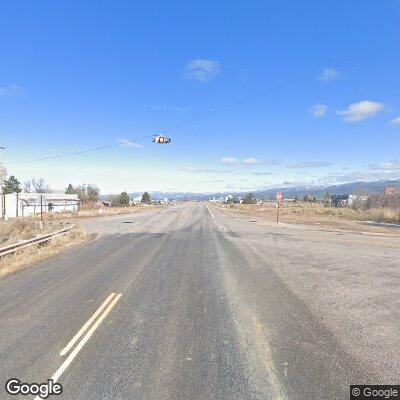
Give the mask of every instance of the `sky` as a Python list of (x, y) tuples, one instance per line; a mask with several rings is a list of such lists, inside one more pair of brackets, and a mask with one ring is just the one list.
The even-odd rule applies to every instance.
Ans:
[[(43, 177), (53, 189), (64, 189), (68, 184), (95, 183), (103, 194), (142, 191), (187, 191), (192, 192), (247, 191), (279, 186), (338, 184), (351, 181), (400, 178), (400, 41), (400, 0), (259, 1), (138, 2), (118, 1), (82, 1), (4, 2), (0, 6), (0, 146), (5, 146), (0, 159), (10, 174), (22, 181)], [(41, 161), (28, 161), (105, 146), (112, 145), (106, 149)], [(152, 135), (161, 133), (171, 137), (170, 145), (152, 144)]]

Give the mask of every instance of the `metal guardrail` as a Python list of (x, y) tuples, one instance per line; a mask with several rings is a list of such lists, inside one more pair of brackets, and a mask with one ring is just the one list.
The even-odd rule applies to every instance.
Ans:
[(61, 236), (65, 234), (76, 227), (73, 224), (72, 226), (55, 231), (48, 234), (43, 235), (30, 239), (23, 241), (7, 246), (0, 248), (0, 257), (13, 253), (17, 251), (33, 245), (43, 243), (52, 239), (56, 237)]

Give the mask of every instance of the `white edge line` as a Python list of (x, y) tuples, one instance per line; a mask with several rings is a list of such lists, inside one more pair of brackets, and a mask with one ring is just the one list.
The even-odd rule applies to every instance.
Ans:
[(211, 210), (209, 208), (206, 204), (203, 205), (205, 205), (207, 209), (210, 213), (213, 219), (215, 219), (215, 217)]
[(111, 293), (98, 309), (96, 311), (82, 327), (71, 340), (62, 350), (60, 353), (61, 356), (63, 356), (68, 353), (68, 352), (83, 334), (95, 319), (111, 300), (115, 295), (115, 293)]
[(189, 209), (194, 205), (192, 204), (179, 216), (181, 217), (186, 214)]
[[(65, 370), (73, 360), (85, 344), (90, 338), (102, 321), (108, 314), (115, 305), (119, 299), (123, 294), (118, 294), (112, 301), (90, 329), (67, 358), (52, 377), (51, 379), (56, 383), (60, 377)], [(41, 398), (38, 397), (34, 400)]]

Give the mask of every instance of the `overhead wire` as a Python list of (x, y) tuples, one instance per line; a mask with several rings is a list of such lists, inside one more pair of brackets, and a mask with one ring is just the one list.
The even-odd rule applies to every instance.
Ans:
[[(170, 132), (176, 129), (193, 123), (209, 117), (217, 113), (237, 106), (269, 93), (280, 89), (290, 84), (296, 83), (311, 76), (315, 76), (315, 67), (313, 70), (291, 79), (286, 80), (280, 83), (262, 90), (252, 95), (244, 97), (238, 100), (216, 108), (203, 114), (189, 120), (174, 125), (166, 129), (162, 130), (162, 133)], [(63, 153), (56, 155), (16, 161), (7, 163), (10, 164), (18, 164), (41, 161), (68, 157), (111, 148), (121, 146), (128, 143), (137, 142), (154, 136), (153, 134), (139, 138), (127, 139), (118, 143), (114, 143), (110, 144), (77, 151)], [(330, 64), (336, 66), (337, 64), (350, 61), (350, 58), (345, 58), (338, 62)]]

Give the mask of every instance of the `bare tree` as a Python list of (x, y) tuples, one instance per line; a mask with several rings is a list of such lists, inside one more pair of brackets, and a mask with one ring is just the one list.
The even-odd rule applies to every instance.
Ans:
[(99, 199), (100, 190), (99, 189), (96, 185), (92, 184), (82, 184), (75, 188), (75, 192), (77, 193), (80, 200), (84, 202), (94, 203), (98, 201)]
[(25, 182), (24, 186), (24, 190), (25, 189), (29, 188), (29, 191), (32, 191), (36, 193), (47, 193), (51, 191), (50, 187), (46, 181), (42, 178), (37, 178), (39, 179), (32, 178), (30, 182)]
[(31, 181), (25, 181), (23, 184), (23, 192), (28, 193), (29, 193), (33, 190), (32, 189)]

